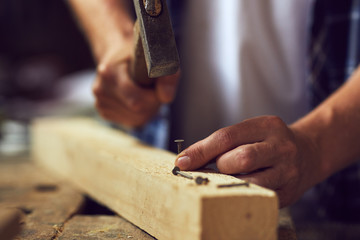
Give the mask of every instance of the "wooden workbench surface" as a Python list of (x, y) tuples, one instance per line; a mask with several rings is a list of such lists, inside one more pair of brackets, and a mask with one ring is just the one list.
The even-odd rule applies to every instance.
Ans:
[[(124, 239), (155, 239), (119, 216), (93, 202), (74, 188), (65, 182), (59, 182), (29, 161), (17, 158), (13, 159), (0, 158), (0, 209), (18, 209), (21, 213), (21, 230), (16, 239)], [(278, 232), (279, 240), (292, 240), (297, 238), (289, 214), (285, 211), (281, 211), (280, 215)]]

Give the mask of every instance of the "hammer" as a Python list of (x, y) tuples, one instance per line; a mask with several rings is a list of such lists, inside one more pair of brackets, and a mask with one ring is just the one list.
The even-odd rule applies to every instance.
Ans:
[(135, 49), (133, 59), (133, 64), (131, 67), (131, 72), (133, 80), (140, 86), (147, 88), (152, 88), (155, 84), (155, 78), (168, 75), (175, 74), (179, 68), (179, 58), (168, 9), (167, 7), (166, 0), (133, 0), (137, 17), (134, 28), (135, 34)]

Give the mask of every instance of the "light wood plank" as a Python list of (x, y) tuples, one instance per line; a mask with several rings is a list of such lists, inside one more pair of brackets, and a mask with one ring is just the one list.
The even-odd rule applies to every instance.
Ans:
[(194, 176), (202, 176), (210, 179), (209, 184), (199, 186), (193, 181), (171, 174), (174, 165), (175, 155), (165, 151), (146, 146), (135, 139), (120, 132), (102, 126), (92, 120), (80, 119), (41, 119), (34, 122), (32, 129), (32, 150), (34, 159), (42, 166), (73, 182), (97, 201), (107, 206), (158, 239), (240, 239), (254, 239), (271, 240), (276, 239), (276, 233), (278, 218), (278, 202), (274, 192), (251, 184), (250, 187), (217, 188), (218, 184), (241, 182), (241, 180), (230, 176), (214, 173), (189, 172)]

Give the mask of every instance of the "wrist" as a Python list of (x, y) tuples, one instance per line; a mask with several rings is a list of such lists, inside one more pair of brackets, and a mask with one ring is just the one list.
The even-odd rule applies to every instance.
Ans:
[(120, 55), (128, 54), (129, 50), (133, 48), (133, 33), (134, 35), (133, 27), (133, 23), (127, 23), (127, 24), (117, 28), (115, 27), (111, 29), (100, 32), (95, 36), (90, 39), (93, 51), (94, 56), (97, 63), (100, 63), (106, 61), (110, 58), (113, 58), (113, 55), (117, 55), (122, 54)]
[(101, 1), (95, 0), (88, 0), (85, 5), (82, 0), (69, 0), (73, 10), (76, 14), (79, 21), (80, 25), (87, 37), (91, 46), (94, 57), (97, 63), (100, 63), (109, 52), (121, 50), (122, 45), (132, 40), (133, 36), (134, 17), (131, 14), (131, 9), (132, 1), (128, 0), (105, 0)]
[(295, 137), (295, 141), (298, 149), (297, 156), (299, 160), (300, 166), (300, 172), (302, 180), (303, 192), (317, 184), (325, 179), (328, 175), (327, 170), (323, 163), (321, 156), (321, 150), (316, 135), (313, 131), (309, 131), (302, 124), (301, 120), (294, 123), (290, 127)]

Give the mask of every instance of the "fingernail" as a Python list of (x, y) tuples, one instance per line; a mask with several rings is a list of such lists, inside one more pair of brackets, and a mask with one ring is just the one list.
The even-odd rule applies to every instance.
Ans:
[(178, 157), (176, 164), (181, 170), (185, 170), (189, 168), (191, 164), (191, 161), (189, 157), (187, 156), (183, 156), (179, 158)]

